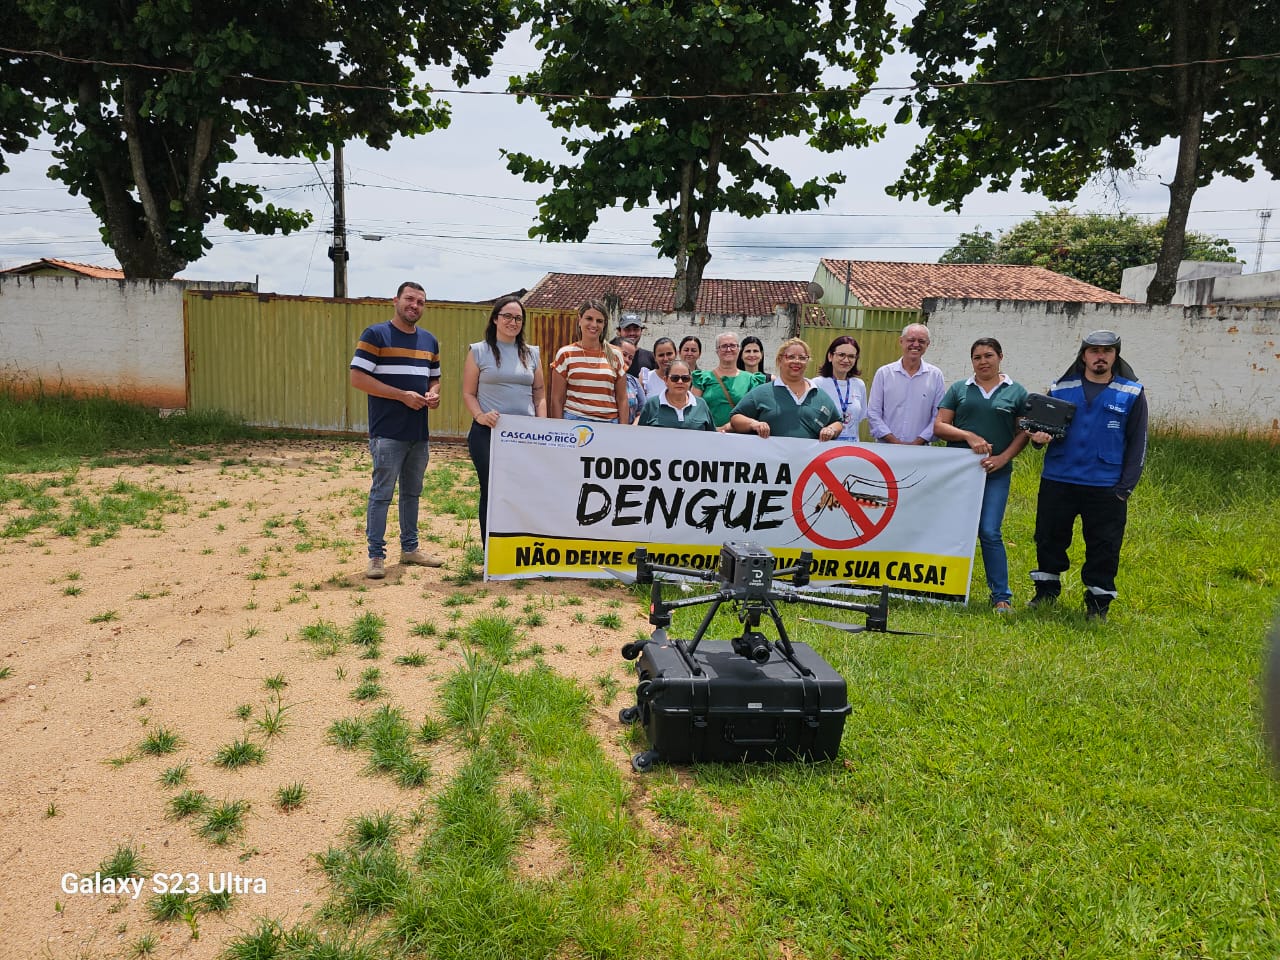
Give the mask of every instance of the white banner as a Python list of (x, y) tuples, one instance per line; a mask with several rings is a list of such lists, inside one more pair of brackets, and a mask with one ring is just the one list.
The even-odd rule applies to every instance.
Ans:
[(853, 581), (870, 589), (886, 584), (896, 593), (954, 601), (967, 601), (985, 476), (978, 457), (964, 449), (828, 442), (505, 416), (492, 432), (486, 577), (501, 579), (539, 576), (606, 577), (605, 567), (632, 570), (636, 545), (647, 546), (652, 561), (705, 569), (715, 567), (723, 541), (751, 540), (771, 550), (782, 566), (793, 563), (802, 549), (814, 553), (813, 581)]

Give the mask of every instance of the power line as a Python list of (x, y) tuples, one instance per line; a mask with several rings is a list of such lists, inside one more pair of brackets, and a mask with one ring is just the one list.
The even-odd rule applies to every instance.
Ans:
[[(699, 94), (657, 94), (651, 95), (617, 94), (563, 93), (523, 90), (479, 90), (437, 87), (409, 87), (410, 92), (444, 95), (524, 97), (536, 100), (584, 100), (638, 102), (758, 99), (819, 98), (835, 93), (885, 93), (914, 91), (922, 89), (947, 90), (968, 87), (1008, 85), (1184, 69), (1197, 66), (1263, 61), (1280, 59), (1280, 52), (1202, 59), (1140, 66), (1107, 68), (1096, 70), (992, 80), (965, 80), (953, 82), (864, 87), (859, 85), (838, 86), (810, 91), (763, 91), (734, 93), (714, 92)], [(0, 51), (18, 57), (51, 59), (65, 63), (197, 76), (203, 72), (194, 68), (70, 56), (50, 51), (0, 47)], [(285, 85), (317, 90), (340, 90), (402, 93), (406, 88), (383, 85), (273, 78), (247, 73), (236, 73), (234, 79), (276, 85)]]

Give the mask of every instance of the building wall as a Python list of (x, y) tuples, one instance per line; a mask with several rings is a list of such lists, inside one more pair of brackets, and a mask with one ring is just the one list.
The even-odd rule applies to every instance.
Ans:
[[(1270, 307), (1280, 304), (1280, 271), (1243, 274), (1241, 263), (1225, 263), (1184, 261), (1180, 264), (1173, 302), (1180, 305), (1213, 304), (1224, 305), (1228, 304)], [(1139, 302), (1145, 302), (1146, 289), (1155, 271), (1155, 264), (1150, 264), (1126, 269), (1123, 274), (1121, 293)]]
[(995, 336), (1004, 347), (1004, 371), (1032, 391), (1042, 391), (1072, 363), (1084, 335), (1095, 329), (1112, 329), (1122, 336), (1122, 353), (1146, 387), (1153, 422), (1211, 432), (1243, 429), (1280, 435), (1280, 309), (1202, 306), (1198, 307), (956, 300), (929, 300), (924, 303), (933, 342), (926, 358), (941, 367), (949, 383), (972, 373), (967, 351), (975, 338)]
[(183, 283), (178, 281), (106, 280), (61, 276), (0, 276), (0, 380), (19, 390), (65, 391), (83, 395), (106, 392), (126, 400), (160, 408), (184, 407), (186, 390), (182, 306)]
[[(779, 306), (771, 316), (724, 315), (652, 312), (626, 310), (626, 314), (638, 314), (647, 326), (640, 340), (640, 346), (649, 350), (657, 339), (668, 336), (678, 345), (685, 336), (695, 336), (700, 340), (703, 350), (700, 366), (708, 370), (716, 365), (714, 343), (717, 335), (727, 330), (737, 333), (740, 340), (750, 335), (758, 336), (764, 345), (765, 356), (769, 359), (768, 368), (772, 368), (772, 358), (780, 346), (795, 330), (795, 320), (785, 306)], [(610, 337), (616, 336), (617, 331), (611, 322)]]

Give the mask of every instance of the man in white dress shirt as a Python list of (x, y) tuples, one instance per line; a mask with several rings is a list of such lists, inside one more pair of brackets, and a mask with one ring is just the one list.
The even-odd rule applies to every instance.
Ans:
[(933, 423), (947, 386), (939, 368), (922, 360), (930, 342), (929, 330), (923, 324), (911, 324), (904, 328), (899, 338), (901, 358), (878, 369), (873, 379), (868, 402), (868, 421), (871, 434), (878, 442), (913, 445), (926, 445), (933, 440)]

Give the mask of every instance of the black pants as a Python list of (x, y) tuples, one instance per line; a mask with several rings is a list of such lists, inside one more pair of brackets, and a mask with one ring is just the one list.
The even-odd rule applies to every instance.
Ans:
[(490, 448), (491, 428), (477, 423), (473, 422), (467, 437), (468, 450), (477, 473), (480, 491), (478, 508), (479, 512), (478, 518), (482, 543), (487, 542), (487, 504), (490, 468)]
[(1096, 605), (1104, 608), (1116, 594), (1115, 580), (1127, 518), (1127, 503), (1116, 496), (1112, 488), (1083, 486), (1042, 478), (1039, 489), (1035, 528), (1038, 568), (1030, 576), (1038, 585), (1044, 584), (1052, 594), (1058, 592), (1052, 588), (1069, 565), (1068, 552), (1072, 539), (1075, 517), (1080, 517), (1085, 549), (1085, 560), (1081, 570), (1081, 580), (1086, 590), (1086, 600), (1093, 599)]

